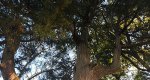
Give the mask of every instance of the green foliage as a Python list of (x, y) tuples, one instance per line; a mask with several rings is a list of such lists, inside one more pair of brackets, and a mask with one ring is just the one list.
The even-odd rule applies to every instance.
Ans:
[[(88, 29), (88, 42), (88, 46), (91, 52), (92, 56), (95, 56), (98, 63), (106, 65), (110, 65), (112, 63), (113, 51), (115, 44), (114, 39), (115, 41), (115, 33), (117, 29), (119, 31), (121, 36), (122, 52), (126, 57), (129, 57), (129, 59), (122, 57), (122, 66), (124, 70), (130, 66), (131, 66), (127, 60), (131, 59), (134, 62), (139, 66), (146, 64), (140, 61), (142, 61), (142, 60), (147, 63), (149, 62), (149, 41), (149, 32), (150, 28), (149, 23), (150, 20), (149, 15), (149, 0), (108, 0), (108, 4), (103, 4), (101, 3), (105, 0), (24, 0), (20, 0), (20, 2), (16, 3), (14, 3), (10, 0), (11, 1), (2, 0), (1, 2), (6, 5), (0, 5), (1, 6), (0, 15), (1, 20), (0, 21), (0, 28), (2, 29), (0, 32), (1, 33), (5, 32), (2, 30), (6, 30), (10, 29), (7, 27), (6, 29), (6, 24), (11, 23), (9, 24), (13, 24), (20, 23), (24, 25), (29, 22), (33, 22), (31, 31), (35, 32), (35, 35), (41, 38), (48, 38), (53, 39), (55, 43), (58, 42), (57, 47), (60, 51), (66, 50), (68, 43), (72, 43), (70, 31), (67, 30), (68, 26), (72, 25), (73, 24), (77, 30), (80, 38), (81, 36), (81, 30), (84, 26), (84, 29)], [(141, 78), (140, 79), (141, 74), (140, 74), (135, 78), (140, 80)], [(32, 19), (29, 21), (23, 18), (28, 18)], [(142, 52), (148, 53), (147, 55), (143, 55)], [(75, 47), (75, 44), (71, 44), (72, 47)], [(17, 21), (13, 19), (18, 18)], [(135, 19), (132, 20), (135, 16)], [(128, 23), (131, 21), (131, 24)], [(143, 42), (147, 42), (148, 43), (143, 43)], [(135, 46), (130, 46), (130, 45), (134, 45)], [(64, 42), (68, 42), (67, 44)], [(63, 44), (63, 46), (61, 45), (59, 44)], [(129, 24), (128, 26), (125, 25)], [(4, 9), (1, 8), (6, 8)]]
[[(56, 29), (60, 29), (61, 26), (62, 28), (68, 26), (70, 23), (70, 21), (65, 18), (64, 13), (64, 8), (66, 8), (71, 2), (71, 0), (57, 1), (57, 0), (52, 3), (51, 1), (51, 5), (47, 5), (48, 2), (44, 2), (43, 7), (44, 5), (44, 9), (42, 6), (42, 10), (35, 13), (37, 16), (35, 16), (35, 19), (33, 19), (36, 25), (34, 27), (34, 31), (40, 36), (44, 37), (49, 36), (51, 35), (52, 39), (55, 35), (56, 37)], [(52, 6), (53, 7), (52, 11), (51, 8), (49, 9), (47, 9), (48, 6)]]
[(144, 78), (142, 73), (138, 71), (138, 72), (134, 79), (137, 80), (147, 80), (145, 79)]

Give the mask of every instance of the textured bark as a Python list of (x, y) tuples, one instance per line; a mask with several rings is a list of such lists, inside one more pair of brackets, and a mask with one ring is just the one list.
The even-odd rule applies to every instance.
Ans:
[(120, 59), (121, 51), (120, 39), (119, 36), (116, 36), (116, 41), (115, 39), (116, 45), (115, 46), (113, 58), (113, 62), (112, 65), (108, 66), (96, 65), (93, 69), (93, 76), (97, 77), (96, 78), (95, 80), (97, 80), (106, 75), (113, 74), (113, 73), (121, 71)]
[(76, 66), (76, 70), (74, 79), (77, 80), (92, 80), (91, 77), (89, 65), (90, 63), (90, 56), (87, 45), (86, 43), (80, 43), (77, 47), (77, 57)]
[(121, 71), (120, 66), (120, 59), (121, 49), (120, 40), (119, 36), (116, 36), (116, 41), (115, 39), (116, 45), (116, 46), (114, 50), (113, 62), (111, 66), (107, 66), (97, 65), (93, 67), (90, 66), (91, 62), (90, 64), (90, 53), (88, 49), (88, 44), (86, 42), (82, 42), (77, 45), (77, 57), (76, 66), (74, 80), (98, 80), (102, 77), (106, 75), (114, 73), (118, 71)]
[(19, 79), (15, 72), (14, 67), (14, 56), (19, 46), (19, 42), (16, 37), (7, 37), (7, 39), (5, 40), (7, 40), (3, 54), (2, 59), (2, 63), (3, 67), (1, 69), (3, 78), (5, 79), (3, 80), (19, 80)]
[(14, 56), (19, 46), (20, 42), (20, 34), (22, 31), (20, 29), (21, 27), (17, 25), (12, 25), (14, 26), (10, 26), (9, 29), (8, 28), (5, 32), (6, 39), (5, 40), (6, 44), (5, 42), (5, 47), (3, 52), (2, 59), (0, 66), (0, 67), (2, 74), (4, 80), (19, 80), (19, 77), (16, 75), (15, 70)]
[(92, 77), (91, 71), (89, 65), (90, 67), (90, 53), (88, 47), (88, 29), (86, 27), (82, 27), (81, 34), (80, 38), (79, 36), (78, 36), (76, 31), (74, 31), (75, 34), (73, 35), (77, 38), (76, 39), (74, 38), (75, 43), (76, 41), (77, 47), (77, 56), (75, 73), (74, 80), (93, 80)]

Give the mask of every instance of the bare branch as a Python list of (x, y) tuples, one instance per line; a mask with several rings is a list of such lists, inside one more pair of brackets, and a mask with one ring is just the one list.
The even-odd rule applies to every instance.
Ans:
[[(36, 57), (40, 55), (42, 51), (38, 53), (32, 55), (28, 61), (23, 67), (22, 71), (21, 69), (20, 72), (19, 77), (21, 77), (25, 71), (27, 66), (34, 60), (35, 60)], [(31, 50), (29, 48), (24, 46), (26, 48), (29, 50)]]
[(127, 60), (138, 69), (144, 71), (148, 71), (145, 69), (140, 68), (137, 64), (136, 66), (136, 63), (135, 63), (128, 57), (123, 54), (121, 54), (122, 56), (123, 57)]
[[(147, 70), (148, 72), (150, 70), (150, 66), (142, 59), (140, 57), (138, 54), (132, 51), (132, 52), (127, 51), (124, 53), (128, 53), (127, 54), (132, 56), (140, 62), (142, 66), (144, 66)], [(131, 62), (136, 66), (133, 61)], [(125, 57), (125, 55), (123, 54), (121, 55)]]
[(33, 75), (29, 78), (27, 79), (30, 80), (39, 75), (43, 73), (52, 71), (52, 69), (48, 69), (50, 70), (44, 70)]
[(138, 11), (136, 11), (134, 15), (131, 20), (130, 20), (128, 24), (127, 23), (121, 31), (120, 34), (121, 34), (125, 31), (126, 31), (128, 27), (133, 21), (137, 16)]

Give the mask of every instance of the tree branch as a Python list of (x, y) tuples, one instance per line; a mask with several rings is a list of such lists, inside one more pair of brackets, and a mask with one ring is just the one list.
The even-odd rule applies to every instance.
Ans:
[(48, 69), (50, 70), (44, 70), (33, 75), (29, 78), (27, 79), (30, 80), (39, 75), (43, 73), (52, 71), (52, 69)]
[[(121, 53), (121, 49), (120, 38), (118, 34), (116, 37), (115, 43), (116, 41), (116, 46), (115, 46), (113, 58), (113, 62), (111, 66), (106, 66), (98, 65), (94, 67), (93, 68), (93, 74), (96, 76), (94, 77), (99, 77), (99, 78), (104, 76), (110, 74), (120, 71), (121, 71), (120, 57)], [(100, 73), (101, 75), (102, 76), (99, 75)], [(104, 74), (101, 74), (102, 73)]]
[(147, 41), (134, 44), (122, 45), (122, 48), (128, 48), (140, 46), (147, 44), (150, 44), (150, 40)]
[[(139, 55), (133, 51), (132, 52), (126, 51), (127, 54), (133, 56), (136, 60), (137, 58), (137, 62), (138, 60), (141, 64), (143, 66), (148, 70), (146, 71), (150, 71), (150, 66), (142, 59), (141, 59)], [(133, 61), (132, 61), (135, 66), (136, 66)], [(123, 53), (122, 55), (124, 56)]]
[(36, 40), (36, 38), (32, 38), (27, 40), (20, 39), (20, 42), (30, 42)]
[(0, 41), (0, 45), (4, 45), (6, 43), (5, 39), (4, 41)]
[[(22, 70), (20, 70), (19, 78), (20, 77), (21, 77), (25, 71), (27, 66), (34, 60), (35, 60), (36, 57), (40, 55), (42, 51), (38, 53), (32, 53), (32, 56), (31, 54), (30, 58), (26, 64), (24, 65)], [(26, 48), (28, 49), (26, 50), (31, 50), (29, 48), (24, 46)]]
[(138, 69), (143, 71), (147, 71), (148, 70), (144, 69), (141, 68), (137, 65), (128, 57), (123, 54), (121, 54), (122, 56), (123, 57), (127, 60), (134, 66)]
[(125, 31), (126, 31), (128, 27), (133, 21), (136, 17), (138, 12), (139, 11), (135, 12), (134, 16), (132, 18), (129, 22), (129, 23), (125, 25), (123, 29), (121, 30), (120, 34), (121, 34)]
[(150, 52), (145, 51), (143, 50), (138, 51), (143, 55), (148, 56), (150, 56)]

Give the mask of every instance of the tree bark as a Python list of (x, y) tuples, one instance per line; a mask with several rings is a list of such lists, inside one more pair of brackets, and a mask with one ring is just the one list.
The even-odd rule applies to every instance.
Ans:
[(14, 56), (19, 46), (19, 42), (16, 37), (8, 36), (7, 35), (6, 41), (7, 39), (5, 46), (2, 58), (2, 64), (1, 62), (2, 68), (1, 69), (2, 75), (4, 80), (19, 80), (19, 79), (15, 72), (14, 67), (15, 65), (14, 60)]
[(76, 66), (76, 70), (74, 79), (77, 80), (92, 80), (92, 78), (90, 72), (89, 63), (90, 65), (90, 56), (87, 45), (86, 43), (80, 43), (77, 47), (77, 57)]
[(20, 32), (21, 34), (20, 29), (20, 27), (15, 25), (15, 27), (11, 27), (5, 31), (5, 38), (6, 36), (5, 43), (6, 41), (5, 46), (2, 57), (2, 60), (0, 66), (0, 67), (2, 74), (4, 80), (19, 80), (19, 78), (15, 72), (15, 69), (14, 56), (19, 46), (20, 42)]
[(115, 42), (116, 42), (116, 43), (115, 47), (116, 46), (114, 50), (113, 61), (112, 65), (110, 66), (97, 65), (93, 67), (90, 66), (91, 62), (90, 64), (90, 53), (88, 47), (88, 43), (85, 41), (83, 41), (78, 44), (77, 45), (77, 58), (75, 70), (74, 80), (98, 80), (102, 77), (106, 75), (114, 73), (121, 70), (120, 67), (120, 63), (121, 47), (120, 42), (120, 38), (117, 34)]

